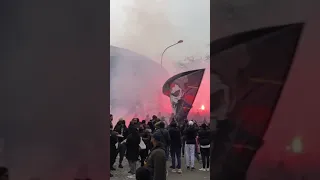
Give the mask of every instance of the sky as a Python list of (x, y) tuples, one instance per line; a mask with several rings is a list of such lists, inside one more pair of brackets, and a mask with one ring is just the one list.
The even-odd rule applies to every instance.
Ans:
[(110, 44), (118, 47), (125, 48), (146, 56), (155, 61), (160, 62), (161, 54), (166, 47), (182, 39), (184, 42), (169, 49), (164, 53), (163, 62), (164, 67), (173, 65), (176, 61), (180, 61), (189, 56), (204, 56), (209, 53), (210, 33), (210, 0), (124, 0), (110, 0)]

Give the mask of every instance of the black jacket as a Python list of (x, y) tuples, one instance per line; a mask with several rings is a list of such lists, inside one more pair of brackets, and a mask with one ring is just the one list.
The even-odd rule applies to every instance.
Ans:
[(155, 131), (154, 122), (153, 120), (150, 120), (147, 124), (152, 131), (152, 133)]
[(210, 145), (211, 141), (211, 133), (209, 128), (201, 128), (198, 132), (198, 138), (199, 144), (203, 146)]
[(176, 147), (180, 148), (182, 146), (181, 141), (181, 133), (179, 128), (177, 127), (169, 127), (169, 133), (171, 141), (171, 147)]
[(129, 133), (128, 128), (127, 129), (126, 125), (122, 125), (118, 123), (117, 123), (115, 127), (114, 126), (114, 131), (115, 131), (125, 137), (121, 138), (123, 137), (118, 137), (118, 142), (122, 142), (125, 138), (126, 139)]
[(139, 133), (137, 131), (131, 130), (132, 133), (128, 135), (126, 142), (127, 151), (126, 152), (126, 158), (131, 161), (137, 161), (139, 158), (140, 147), (139, 146), (141, 138), (140, 137)]
[(184, 132), (185, 140), (186, 144), (196, 144), (197, 129), (193, 126), (189, 126), (189, 128), (188, 126)]
[(142, 139), (146, 146), (146, 149), (149, 150), (152, 148), (151, 137), (150, 133), (145, 131), (142, 133), (141, 134)]
[(110, 148), (112, 149), (116, 149), (116, 143), (118, 142), (118, 138), (117, 137), (116, 132), (112, 131), (110, 131)]

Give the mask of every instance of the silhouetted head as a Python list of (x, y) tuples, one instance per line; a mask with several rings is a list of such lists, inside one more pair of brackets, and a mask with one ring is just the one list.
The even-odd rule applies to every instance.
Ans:
[(151, 175), (152, 177), (150, 170), (145, 167), (141, 167), (137, 169), (136, 172), (136, 180), (151, 180)]
[(177, 123), (174, 121), (172, 121), (170, 125), (170, 126), (175, 128), (176, 126), (177, 128)]
[(136, 124), (137, 123), (137, 119), (135, 118), (133, 118), (130, 123)]
[(201, 128), (206, 129), (207, 127), (207, 126), (204, 122), (201, 126)]
[(161, 121), (160, 123), (159, 121), (159, 128), (165, 128), (165, 123)]
[(152, 136), (151, 141), (154, 147), (160, 145), (161, 145), (161, 139), (163, 135), (162, 136), (161, 132), (155, 132)]

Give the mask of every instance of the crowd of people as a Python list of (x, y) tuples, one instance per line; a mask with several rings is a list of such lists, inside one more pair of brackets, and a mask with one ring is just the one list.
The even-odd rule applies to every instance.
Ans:
[[(113, 115), (110, 115), (111, 124), (110, 127), (110, 170), (114, 171), (118, 168), (124, 168), (123, 165), (124, 158), (126, 158), (129, 164), (128, 178), (135, 178), (138, 180), (165, 180), (168, 174), (167, 161), (171, 159), (171, 168), (173, 173), (182, 173), (181, 157), (185, 157), (185, 165), (188, 170), (193, 171), (195, 170), (195, 160), (202, 161), (202, 166), (200, 171), (209, 171), (210, 159), (210, 154), (211, 134), (209, 124), (203, 123), (199, 126), (196, 121), (186, 120), (181, 123), (177, 122), (174, 118), (171, 118), (169, 125), (161, 119), (154, 115), (153, 115), (151, 120), (144, 120), (140, 121), (139, 118), (133, 118), (127, 127), (125, 119), (120, 118), (114, 127), (112, 126)], [(118, 167), (114, 166), (118, 155), (119, 157)], [(114, 175), (110, 174), (110, 178)], [(201, 153), (201, 159), (199, 156)]]

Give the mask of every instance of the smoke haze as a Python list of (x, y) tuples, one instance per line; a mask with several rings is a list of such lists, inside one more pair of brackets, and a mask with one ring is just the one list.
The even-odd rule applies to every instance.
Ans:
[(180, 40), (184, 40), (184, 43), (179, 44), (171, 48), (164, 54), (163, 61), (163, 66), (171, 73), (175, 70), (172, 65), (177, 61), (182, 61), (186, 56), (203, 55), (209, 51), (208, 46), (210, 39), (210, 17), (209, 0), (199, 2), (197, 1), (190, 1), (187, 3), (183, 0), (170, 1), (168, 0), (133, 0), (122, 2), (111, 0), (111, 45), (130, 50), (146, 56), (155, 61), (160, 63), (161, 54), (166, 47)]
[[(188, 56), (204, 56), (209, 53), (209, 45), (210, 40), (209, 27), (209, 0), (198, 2), (191, 1), (187, 3), (182, 0), (173, 1), (163, 0), (137, 0), (119, 1), (111, 0), (111, 45), (121, 48), (126, 48), (114, 54), (112, 58), (116, 59), (117, 63), (112, 63), (111, 82), (111, 106), (116, 122), (119, 117), (131, 118), (136, 113), (132, 111), (139, 101), (143, 102), (144, 110), (137, 110), (139, 116), (143, 118), (147, 114), (156, 114), (160, 111), (170, 113), (171, 107), (169, 99), (161, 93), (163, 83), (170, 77), (182, 71), (203, 68), (198, 65), (182, 70), (176, 67), (177, 62), (181, 61)], [(183, 39), (185, 41), (167, 50), (163, 57), (163, 69), (160, 65), (161, 55), (165, 48)], [(134, 78), (128, 82), (128, 77)], [(128, 93), (130, 89), (135, 92)], [(120, 100), (124, 105), (119, 105)], [(161, 108), (157, 105), (161, 103)], [(190, 12), (193, 12), (191, 17)]]

